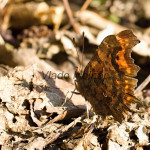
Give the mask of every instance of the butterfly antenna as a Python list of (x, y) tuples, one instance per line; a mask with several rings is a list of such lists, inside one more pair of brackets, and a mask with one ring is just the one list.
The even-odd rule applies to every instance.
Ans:
[(81, 71), (83, 74), (83, 59), (84, 49), (84, 45), (85, 39), (84, 41), (85, 38), (84, 33), (83, 31), (83, 42), (82, 49), (82, 53), (81, 66)]
[(73, 42), (75, 46), (77, 54), (78, 58), (77, 56), (78, 60), (78, 61), (80, 65), (80, 69), (81, 67), (81, 63), (79, 55), (79, 51), (78, 50), (75, 42), (75, 38), (73, 38)]

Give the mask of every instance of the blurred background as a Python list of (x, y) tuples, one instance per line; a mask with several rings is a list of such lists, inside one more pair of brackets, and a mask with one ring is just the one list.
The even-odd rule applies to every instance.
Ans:
[[(42, 150), (58, 150), (62, 149), (67, 150), (107, 150), (125, 150), (130, 149), (135, 150), (150, 150), (150, 89), (150, 83), (145, 91), (145, 85), (149, 84), (150, 75), (150, 0), (33, 0), (0, 0), (0, 122), (0, 150), (23, 149), (31, 150), (35, 149)], [(96, 91), (102, 92), (99, 99), (97, 94), (93, 98), (89, 97), (94, 105), (100, 104), (98, 108), (102, 114), (98, 116), (90, 109), (92, 104), (88, 104), (85, 99), (81, 94), (75, 91), (74, 73), (77, 66), (85, 67), (90, 60), (95, 51), (106, 36), (110, 35), (114, 35), (126, 29), (131, 29), (141, 42), (134, 47), (131, 55), (134, 59), (136, 64), (142, 69), (138, 72), (138, 87), (135, 91), (135, 98), (132, 91), (135, 82), (129, 83), (125, 80), (125, 91), (121, 90), (113, 93), (103, 91), (104, 85), (98, 90), (92, 90), (90, 95)], [(130, 110), (129, 106), (131, 102), (137, 101), (136, 96), (139, 100), (139, 103), (133, 104), (129, 113), (125, 110)], [(119, 121), (123, 120), (122, 123), (116, 122), (112, 116), (105, 116), (109, 114), (112, 115)], [(114, 87), (119, 90), (123, 88)], [(118, 99), (114, 98), (118, 94)], [(111, 93), (112, 97), (108, 97)], [(145, 79), (149, 76), (148, 80)], [(55, 78), (59, 80), (51, 79)], [(117, 83), (122, 84), (122, 82)]]
[[(32, 0), (0, 0), (0, 67), (0, 76), (7, 74), (7, 71), (14, 67), (19, 65), (24, 66), (30, 65), (37, 62), (35, 61), (43, 60), (57, 71), (64, 71), (65, 73), (69, 73), (69, 77), (64, 79), (72, 83), (75, 69), (80, 63), (78, 60), (83, 58), (83, 65), (86, 65), (92, 56), (97, 47), (104, 38), (105, 37), (111, 34), (116, 34), (125, 29), (131, 29), (141, 42), (141, 43), (134, 47), (132, 56), (135, 60), (135, 64), (139, 65), (141, 69), (138, 74), (139, 84), (150, 74), (150, 10), (149, 12), (150, 4), (149, 0), (82, 0)], [(84, 42), (83, 41), (83, 31), (85, 35)], [(83, 43), (84, 43), (84, 53), (82, 50)]]

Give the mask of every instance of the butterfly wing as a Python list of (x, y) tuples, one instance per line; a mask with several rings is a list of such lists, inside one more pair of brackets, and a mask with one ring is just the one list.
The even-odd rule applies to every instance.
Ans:
[(133, 34), (131, 30), (126, 30), (121, 32), (117, 35), (111, 35), (106, 37), (102, 42), (94, 54), (94, 55), (88, 64), (85, 68), (83, 73), (81, 76), (78, 70), (75, 72), (77, 80), (77, 88), (80, 92), (91, 104), (95, 112), (104, 116), (113, 115), (115, 119), (121, 122), (124, 118), (124, 114), (129, 108), (130, 104), (138, 101), (134, 96), (134, 89), (136, 86), (137, 80), (133, 78), (138, 73), (139, 67), (135, 65), (133, 60), (130, 56), (132, 47), (140, 42)]

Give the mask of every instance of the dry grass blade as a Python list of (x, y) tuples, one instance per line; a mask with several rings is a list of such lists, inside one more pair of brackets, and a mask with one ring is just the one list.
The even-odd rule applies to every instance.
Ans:
[(150, 74), (143, 82), (142, 84), (138, 86), (139, 87), (135, 90), (135, 94), (136, 96), (140, 95), (140, 94), (145, 87), (147, 86), (150, 81)]
[(91, 0), (86, 0), (84, 4), (83, 5), (80, 10), (82, 11), (86, 10), (89, 5), (91, 2)]

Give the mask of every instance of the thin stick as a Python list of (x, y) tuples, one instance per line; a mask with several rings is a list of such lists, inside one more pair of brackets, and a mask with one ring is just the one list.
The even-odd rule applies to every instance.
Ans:
[(69, 5), (68, 0), (63, 0), (64, 6), (66, 10), (67, 14), (71, 24), (76, 32), (79, 33), (79, 31), (73, 17), (71, 9)]
[(89, 110), (88, 101), (85, 100), (86, 104), (87, 117), (89, 120)]
[(143, 82), (142, 84), (138, 86), (139, 87), (135, 90), (135, 94), (136, 96), (140, 94), (138, 93), (142, 93), (141, 92), (147, 85), (150, 81), (150, 74)]
[(82, 11), (86, 10), (89, 5), (91, 2), (91, 0), (86, 0), (82, 7), (81, 7), (80, 11)]

